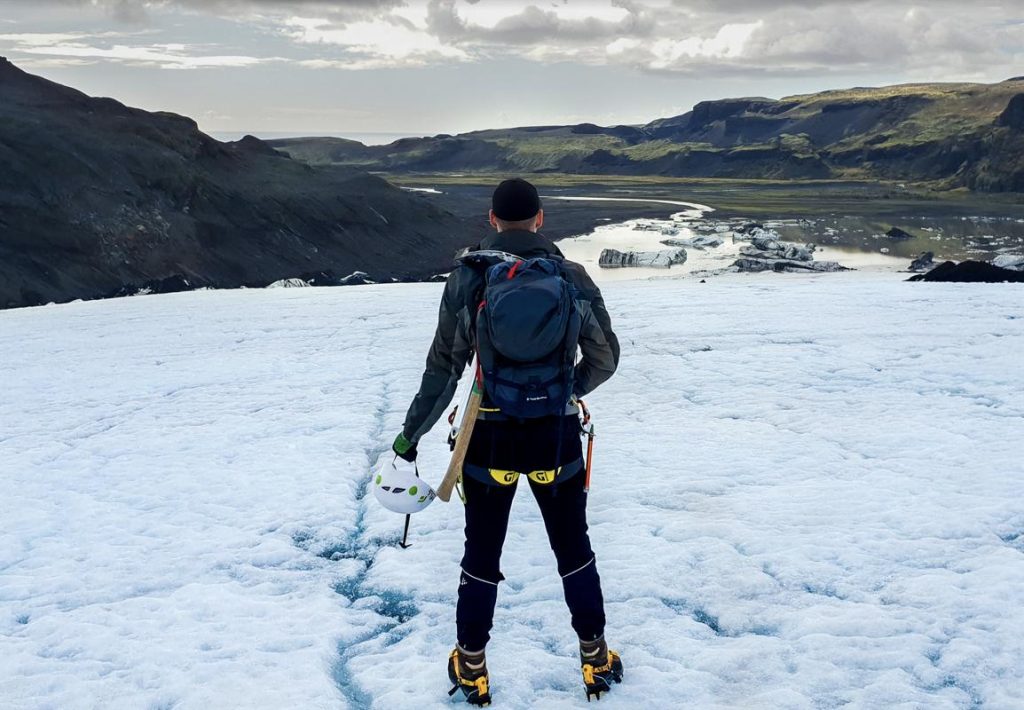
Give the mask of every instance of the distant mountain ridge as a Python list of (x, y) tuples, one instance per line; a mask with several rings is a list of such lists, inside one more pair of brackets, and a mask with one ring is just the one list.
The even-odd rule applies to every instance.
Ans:
[(178, 115), (130, 108), (110, 98), (97, 98), (26, 73), (0, 57), (0, 271), (0, 308), (132, 292), (139, 286), (174, 288), (260, 286), (285, 278), (313, 272), (341, 277), (359, 270), (378, 277), (423, 278), (449, 269), (453, 252), (472, 241), (473, 228), (464, 220), (361, 170), (337, 166), (312, 166), (286, 157), (252, 136), (228, 144), (201, 133), (193, 120)]
[(399, 140), (386, 146), (368, 146), (340, 139), (304, 138), (269, 141), (276, 148), (312, 164), (341, 164), (367, 169), (399, 172), (498, 171), (739, 178), (804, 179), (827, 178), (881, 179), (929, 183), (940, 189), (964, 188), (990, 192), (1024, 191), (1024, 83), (1018, 78), (995, 84), (913, 84), (876, 88), (859, 88), (774, 99), (760, 97), (704, 101), (685, 114), (635, 126), (599, 126), (592, 124), (524, 127)]

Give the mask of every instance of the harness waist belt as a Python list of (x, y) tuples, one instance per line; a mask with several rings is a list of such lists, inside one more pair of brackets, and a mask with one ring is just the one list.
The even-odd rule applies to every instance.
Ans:
[[(481, 406), (478, 420), (493, 421), (507, 421), (513, 419), (498, 409), (492, 406)], [(566, 405), (563, 416), (579, 415), (580, 410), (577, 404), (571, 402)]]

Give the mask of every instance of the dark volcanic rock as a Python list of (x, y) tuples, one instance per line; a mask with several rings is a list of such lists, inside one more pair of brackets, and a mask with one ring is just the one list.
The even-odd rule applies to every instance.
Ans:
[(583, 123), (571, 127), (571, 133), (581, 135), (591, 135), (604, 133), (605, 129), (592, 123)]
[(341, 280), (334, 272), (328, 271), (316, 271), (312, 272), (304, 272), (297, 277), (312, 286), (333, 286), (341, 284)]
[(246, 135), (240, 140), (229, 144), (240, 149), (277, 157), (286, 157), (277, 151), (267, 143), (251, 135)]
[(1006, 108), (997, 120), (997, 125), (1008, 127), (1017, 130), (1024, 130), (1024, 94), (1016, 94), (1009, 102)]
[(974, 164), (973, 170), (967, 175), (967, 186), (974, 190), (996, 192), (1024, 192), (1024, 131), (1007, 128), (999, 128), (996, 135), (990, 137), (986, 142), (986, 151)]
[(893, 240), (901, 241), (914, 239), (915, 237), (911, 234), (897, 227), (894, 227), (885, 233), (886, 236)]
[(706, 127), (713, 122), (733, 117), (748, 111), (757, 111), (771, 105), (776, 102), (766, 98), (742, 98), (711, 101), (702, 101), (695, 105), (691, 113), (688, 127), (692, 130), (698, 130)]
[(132, 109), (110, 99), (95, 98), (26, 73), (0, 59), (0, 267), (0, 307), (21, 306), (143, 290), (260, 285), (316, 271), (349, 274), (358, 270), (394, 277), (426, 278), (450, 267), (452, 253), (472, 240), (473, 227), (425, 200), (364, 172), (337, 166), (312, 167), (282, 155), (251, 135), (233, 143), (221, 143), (200, 132), (195, 122), (183, 116)]
[(978, 282), (991, 283), (1014, 282), (1024, 283), (1024, 272), (1020, 272), (998, 267), (985, 262), (969, 260), (958, 264), (951, 261), (946, 261), (928, 272), (910, 277), (907, 281), (952, 282)]
[(163, 279), (151, 280), (138, 285), (127, 284), (102, 296), (106, 298), (128, 296), (143, 294), (161, 294), (181, 292), (190, 290), (194, 287), (182, 274), (176, 274)]

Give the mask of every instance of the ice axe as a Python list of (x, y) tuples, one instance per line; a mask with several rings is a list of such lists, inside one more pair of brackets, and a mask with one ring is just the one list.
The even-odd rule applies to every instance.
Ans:
[(584, 492), (589, 492), (591, 479), (593, 450), (594, 446), (595, 432), (590, 412), (583, 400), (576, 400), (580, 407), (582, 416), (581, 423), (581, 433), (588, 438), (587, 448), (585, 474), (585, 481)]
[(477, 362), (472, 384), (465, 403), (462, 409), (462, 416), (460, 424), (456, 427), (454, 423), (458, 408), (451, 414), (450, 421), (453, 425), (449, 438), (449, 442), (454, 449), (447, 471), (436, 491), (438, 498), (446, 502), (450, 500), (452, 491), (462, 472), (464, 461), (480, 410), (483, 393), (482, 370)]

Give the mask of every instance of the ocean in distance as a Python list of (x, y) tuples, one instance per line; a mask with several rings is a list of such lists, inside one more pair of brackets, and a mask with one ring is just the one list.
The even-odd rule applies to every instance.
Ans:
[(212, 131), (208, 135), (221, 141), (236, 141), (249, 134), (264, 140), (270, 140), (303, 137), (338, 137), (358, 141), (366, 145), (385, 145), (401, 138), (418, 137), (415, 133), (356, 132), (320, 132), (316, 131), (298, 132), (283, 132), (265, 131), (248, 132)]

